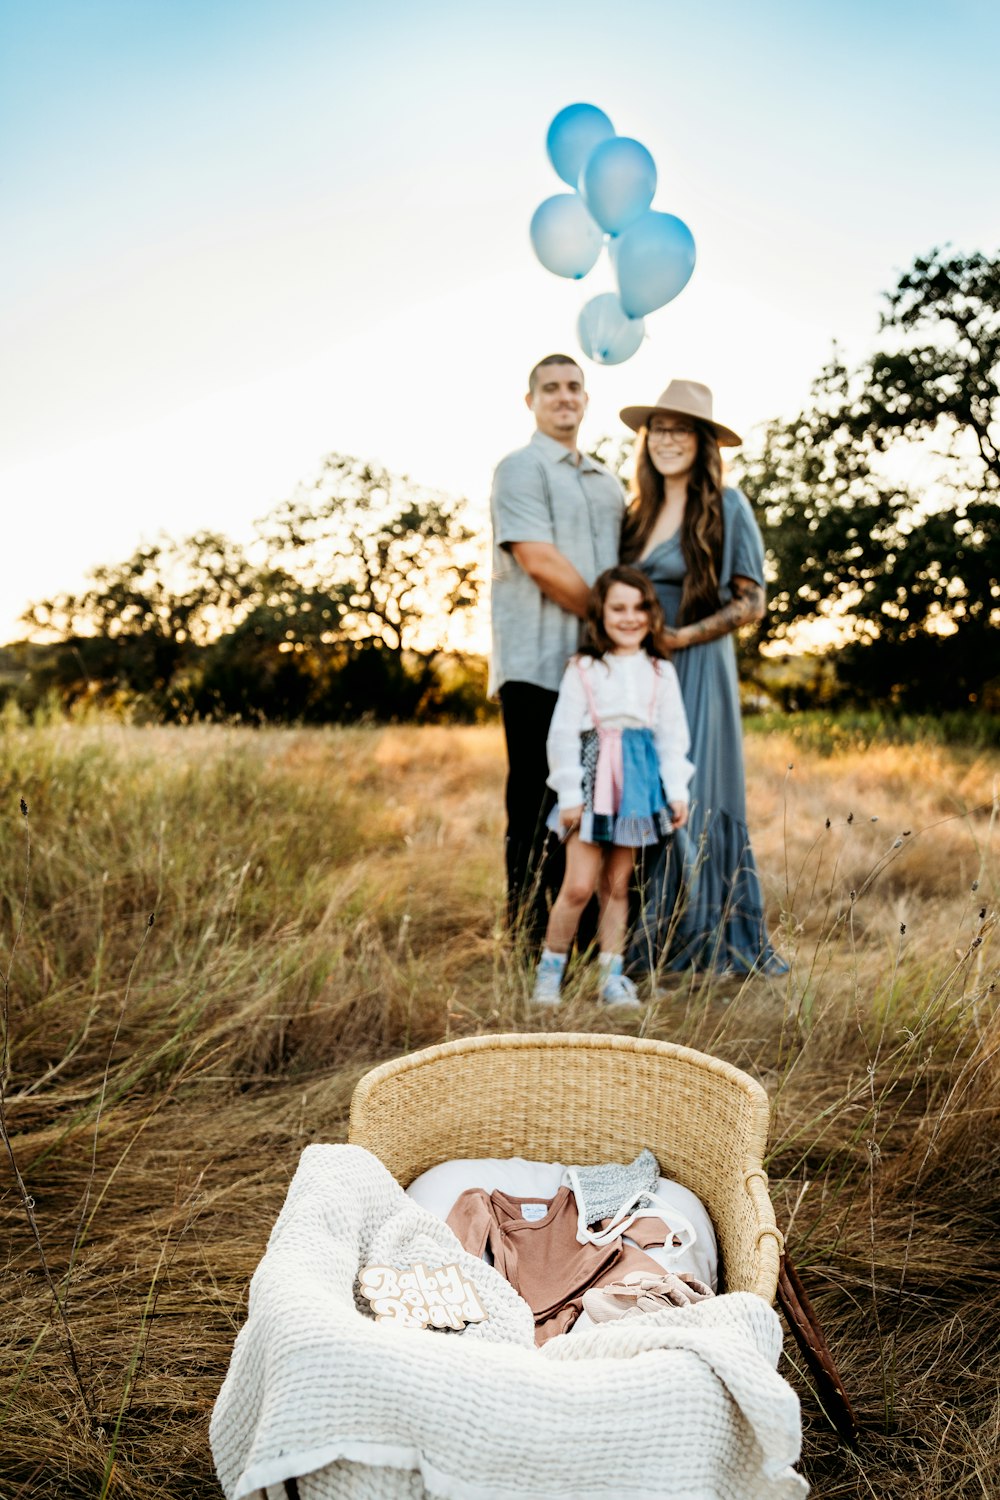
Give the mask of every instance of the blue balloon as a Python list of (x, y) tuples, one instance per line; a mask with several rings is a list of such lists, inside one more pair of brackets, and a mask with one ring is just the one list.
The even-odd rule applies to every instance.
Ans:
[(695, 242), (687, 225), (676, 216), (650, 210), (628, 228), (616, 243), (613, 264), (623, 308), (630, 317), (641, 317), (668, 303), (683, 289), (692, 275), (696, 258)]
[(613, 293), (603, 293), (593, 298), (584, 305), (578, 318), (577, 331), (581, 348), (587, 357), (599, 364), (618, 364), (632, 357), (639, 348), (645, 335), (644, 319), (630, 319), (624, 312), (618, 297)]
[(552, 121), (547, 132), (546, 149), (553, 166), (560, 177), (572, 187), (576, 188), (580, 173), (587, 159), (595, 147), (615, 134), (613, 124), (604, 112), (589, 103), (575, 103), (561, 110)]
[(604, 230), (613, 235), (619, 234), (649, 209), (657, 186), (657, 172), (652, 156), (640, 142), (626, 137), (615, 137), (598, 145), (587, 158), (579, 179), (579, 190), (591, 215)]
[(576, 279), (582, 278), (592, 269), (600, 255), (604, 240), (603, 232), (590, 216), (577, 193), (555, 195), (547, 199), (536, 209), (530, 224), (530, 237), (537, 257), (545, 268), (559, 276)]

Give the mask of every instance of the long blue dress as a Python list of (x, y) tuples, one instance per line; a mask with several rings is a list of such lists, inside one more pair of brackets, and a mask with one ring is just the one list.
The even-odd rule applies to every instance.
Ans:
[[(772, 949), (766, 929), (762, 890), (747, 831), (745, 785), (737, 669), (732, 634), (681, 650), (674, 657), (691, 734), (690, 757), (694, 764), (688, 824), (644, 862), (640, 872), (642, 909), (628, 957), (632, 973), (690, 968), (720, 972), (782, 974), (788, 966)], [(737, 575), (765, 584), (763, 542), (748, 501), (738, 489), (723, 490), (723, 543), (719, 593), (723, 604), (731, 599), (730, 580)], [(679, 534), (674, 534), (636, 564), (653, 582), (668, 625), (677, 625), (685, 568)]]

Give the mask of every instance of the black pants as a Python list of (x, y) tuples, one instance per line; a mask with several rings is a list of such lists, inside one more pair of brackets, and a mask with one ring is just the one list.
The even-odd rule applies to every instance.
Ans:
[[(549, 911), (562, 883), (565, 867), (564, 848), (557, 838), (546, 833), (546, 818), (557, 800), (546, 784), (548, 772), (546, 741), (558, 694), (530, 683), (506, 682), (499, 691), (508, 758), (506, 793), (507, 829), (505, 847), (507, 877), (507, 919), (511, 930), (522, 935), (531, 949), (539, 948), (544, 940)], [(577, 937), (577, 948), (587, 948), (595, 938), (597, 929), (597, 903), (593, 900), (584, 911)]]
[(500, 698), (508, 760), (506, 791), (507, 827), (505, 845), (507, 880), (507, 920), (512, 930), (523, 932), (530, 946), (538, 946), (543, 939), (550, 905), (561, 884), (564, 863), (561, 846), (554, 840), (546, 858), (546, 818), (556, 799), (546, 784), (548, 772), (546, 740), (558, 693), (529, 683), (512, 681), (501, 686)]

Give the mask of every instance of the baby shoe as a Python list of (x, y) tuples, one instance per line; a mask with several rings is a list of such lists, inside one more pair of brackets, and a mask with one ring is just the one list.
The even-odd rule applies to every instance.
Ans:
[(710, 1287), (689, 1274), (666, 1272), (660, 1275), (634, 1272), (626, 1275), (621, 1282), (613, 1282), (599, 1288), (591, 1288), (583, 1293), (583, 1307), (595, 1323), (607, 1322), (660, 1310), (665, 1307), (683, 1307), (715, 1296)]

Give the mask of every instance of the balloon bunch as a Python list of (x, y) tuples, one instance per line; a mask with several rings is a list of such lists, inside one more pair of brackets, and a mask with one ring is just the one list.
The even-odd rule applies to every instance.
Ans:
[(536, 255), (546, 269), (565, 278), (582, 279), (598, 262), (606, 238), (618, 290), (593, 297), (581, 310), (576, 330), (583, 352), (596, 363), (615, 364), (627, 360), (638, 350), (645, 334), (644, 317), (673, 299), (687, 285), (695, 265), (695, 242), (683, 220), (651, 208), (657, 184), (657, 170), (651, 154), (639, 141), (617, 135), (608, 116), (591, 104), (577, 103), (560, 110), (550, 125), (546, 141), (547, 153), (559, 177), (575, 191), (553, 195), (540, 205), (531, 219), (530, 236)]

